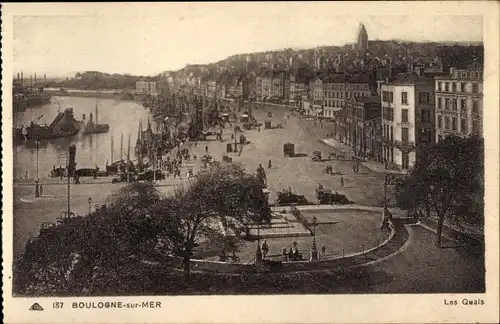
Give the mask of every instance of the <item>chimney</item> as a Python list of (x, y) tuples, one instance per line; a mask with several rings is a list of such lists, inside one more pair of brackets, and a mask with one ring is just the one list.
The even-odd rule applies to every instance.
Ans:
[(93, 119), (93, 115), (91, 112), (89, 115), (89, 123), (92, 123)]
[(24, 85), (23, 71), (22, 73), (21, 71), (21, 84)]

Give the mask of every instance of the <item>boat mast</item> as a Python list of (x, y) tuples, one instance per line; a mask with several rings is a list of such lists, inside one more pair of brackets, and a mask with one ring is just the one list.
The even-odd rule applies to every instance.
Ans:
[(114, 147), (113, 146), (113, 135), (111, 135), (111, 163), (112, 165), (114, 161), (113, 160)]
[(95, 123), (97, 126), (98, 122), (98, 105), (96, 100), (95, 109)]
[(120, 149), (120, 162), (123, 162), (123, 134), (121, 134)]
[(128, 149), (127, 154), (127, 158), (130, 162), (130, 144), (131, 140), (130, 133), (128, 135)]

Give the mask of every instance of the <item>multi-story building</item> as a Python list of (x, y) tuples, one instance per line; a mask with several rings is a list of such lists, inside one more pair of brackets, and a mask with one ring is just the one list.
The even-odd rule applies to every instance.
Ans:
[(216, 81), (212, 79), (209, 79), (205, 81), (204, 85), (204, 94), (208, 96), (214, 96), (217, 91), (217, 83)]
[(346, 138), (342, 138), (342, 141), (354, 148), (356, 155), (371, 159), (380, 161), (382, 156), (381, 100), (379, 96), (359, 96), (346, 101), (345, 114), (345, 127), (341, 133)]
[(284, 78), (285, 76), (283, 72), (274, 73), (274, 70), (271, 76), (271, 77), (270, 100), (278, 102), (283, 101), (284, 97)]
[(426, 146), (434, 142), (434, 83), (432, 79), (420, 76), (414, 73), (401, 73), (387, 83), (381, 86), (382, 96), (382, 123), (383, 155), (384, 161), (403, 169), (410, 169), (416, 162), (424, 151)]
[(340, 98), (344, 96), (345, 88), (345, 74), (332, 74), (328, 74), (322, 78), (323, 84), (323, 97), (324, 113), (324, 117), (328, 119), (334, 120), (337, 112), (341, 110), (343, 106), (341, 105)]
[(335, 128), (335, 136), (345, 143), (349, 135), (348, 134), (348, 129), (346, 111), (346, 106), (349, 101), (355, 102), (355, 98), (376, 95), (376, 92), (374, 84), (374, 79), (369, 75), (371, 74), (354, 74), (341, 76), (341, 73), (336, 81), (332, 84), (334, 112)]
[(295, 100), (295, 81), (296, 79), (295, 74), (291, 73), (287, 73), (284, 79), (284, 100), (289, 104), (294, 104), (298, 101)]
[(376, 93), (375, 86), (375, 81), (370, 74), (365, 73), (361, 74), (354, 74), (349, 76), (345, 86), (345, 98), (350, 99), (358, 97), (369, 96)]
[(272, 70), (263, 70), (256, 78), (256, 90), (257, 100), (260, 101), (266, 101), (270, 99), (272, 95), (272, 88), (273, 74), (274, 74)]
[(323, 83), (322, 79), (318, 76), (317, 77), (311, 80), (309, 84), (309, 94), (312, 107), (314, 110), (314, 115), (317, 116), (323, 116), (323, 103), (324, 105), (323, 98), (324, 98), (323, 93)]
[(144, 94), (148, 94), (153, 95), (157, 94), (157, 90), (156, 83), (155, 81), (137, 81), (136, 84), (136, 89), (137, 93)]
[(298, 76), (295, 78), (294, 91), (294, 100), (298, 101), (302, 101), (303, 97), (307, 97), (308, 93), (308, 82), (309, 84), (307, 77), (303, 76)]
[(483, 71), (482, 66), (475, 65), (463, 70), (450, 69), (449, 75), (435, 77), (435, 91), (436, 113), (435, 119), (436, 127), (436, 140), (438, 141), (449, 135), (466, 136), (472, 134), (482, 135), (483, 93)]

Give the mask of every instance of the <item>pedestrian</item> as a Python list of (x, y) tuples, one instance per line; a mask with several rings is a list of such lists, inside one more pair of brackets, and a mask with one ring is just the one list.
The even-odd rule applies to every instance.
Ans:
[(340, 180), (341, 184), (341, 187), (344, 187), (344, 179), (342, 175)]
[(322, 253), (325, 254), (326, 252), (326, 246), (324, 243), (321, 248)]
[(43, 186), (41, 183), (39, 186), (39, 190), (40, 196), (43, 196)]
[(272, 162), (270, 159), (268, 162), (268, 169), (271, 169), (272, 167)]
[(288, 261), (288, 251), (286, 247), (283, 247), (282, 253), (283, 257), (283, 261), (286, 262)]
[(208, 153), (208, 145), (206, 145), (205, 148), (205, 152)]
[(25, 179), (28, 179), (28, 174), (29, 174), (27, 170), (25, 174)]
[(269, 247), (266, 240), (264, 240), (264, 242), (262, 244), (262, 248), (261, 248), (263, 255), (263, 259), (265, 259), (267, 254), (268, 254), (269, 250)]

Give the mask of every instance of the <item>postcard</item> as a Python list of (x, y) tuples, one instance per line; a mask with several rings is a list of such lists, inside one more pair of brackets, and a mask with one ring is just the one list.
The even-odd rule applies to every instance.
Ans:
[(499, 8), (497, 2), (226, 2), (200, 3), (11, 3), (2, 5), (2, 175), (3, 312), (5, 323), (485, 323), (499, 322), (499, 212), (498, 205), (499, 125)]

